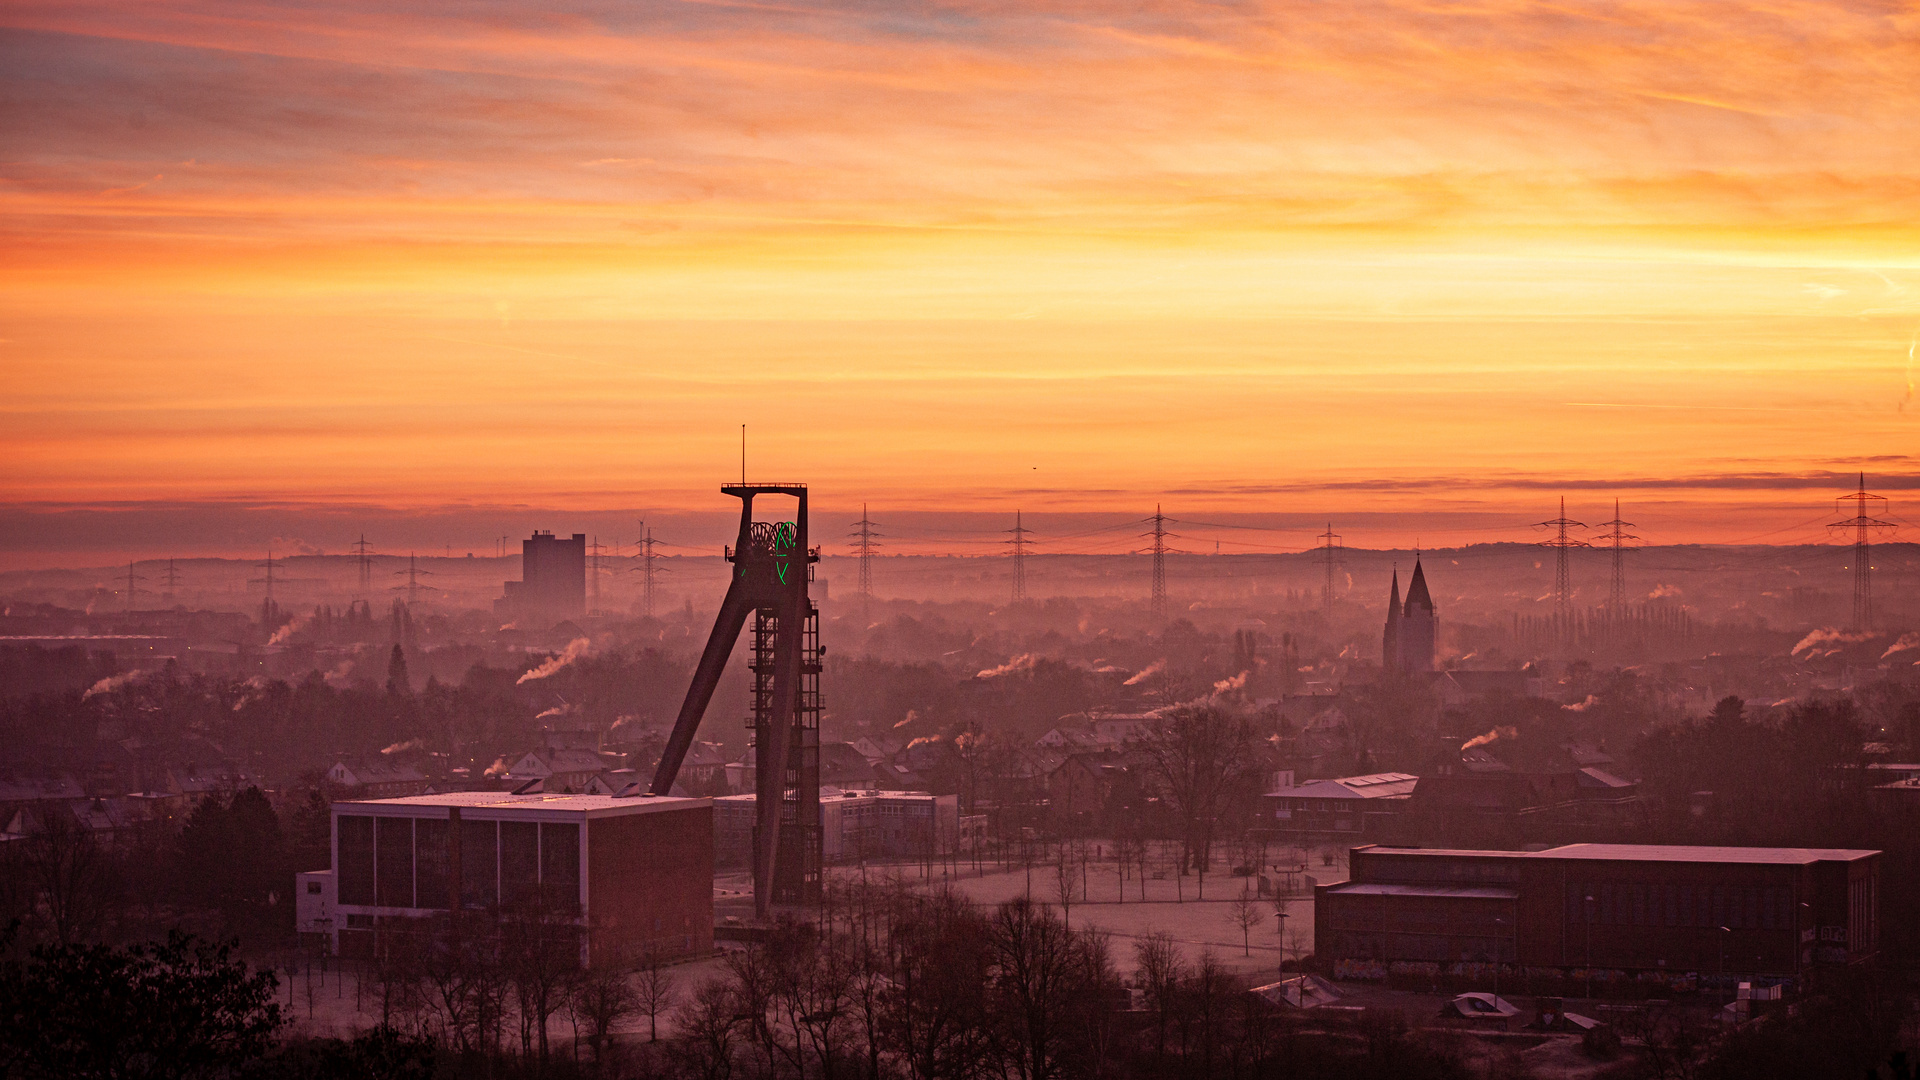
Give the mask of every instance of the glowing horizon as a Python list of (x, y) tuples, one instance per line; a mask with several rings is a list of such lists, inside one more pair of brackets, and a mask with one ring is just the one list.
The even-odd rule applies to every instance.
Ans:
[(1920, 172), (1913, 163), (1920, 17), (1866, 6), (1616, 3), (1569, 11), (1508, 2), (1004, 7), (983, 2), (924, 9), (713, 2), (462, 9), (365, 5), (19, 3), (0, 13), (8, 98), (0, 338), (9, 532), (59, 507), (280, 504), (384, 507), (513, 506), (709, 513), (749, 423), (755, 475), (803, 478), (840, 503), (955, 512), (1082, 511), (1333, 515), (1356, 502), (1405, 519), (1376, 538), (1405, 547), (1459, 513), (1536, 520), (1558, 490), (1639, 501), (1671, 542), (1777, 535), (1831, 502), (1831, 479), (1865, 468), (1891, 494), (1916, 482), (1915, 342), (1920, 340)]

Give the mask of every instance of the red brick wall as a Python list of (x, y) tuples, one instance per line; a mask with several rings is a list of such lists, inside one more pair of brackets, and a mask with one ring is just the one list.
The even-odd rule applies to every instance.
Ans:
[(654, 947), (671, 956), (705, 954), (713, 949), (713, 830), (710, 805), (588, 821), (589, 962), (596, 965), (630, 962)]

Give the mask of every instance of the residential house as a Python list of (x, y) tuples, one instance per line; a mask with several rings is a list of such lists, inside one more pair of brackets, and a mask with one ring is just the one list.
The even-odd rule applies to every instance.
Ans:
[(1403, 813), (1420, 778), (1410, 774), (1390, 772), (1330, 779), (1310, 780), (1273, 790), (1262, 797), (1263, 825), (1283, 833), (1333, 833), (1366, 834), (1379, 830), (1387, 818)]
[(430, 786), (430, 778), (412, 765), (385, 757), (365, 760), (337, 761), (325, 774), (326, 780), (352, 797), (373, 799), (402, 797), (426, 793)]

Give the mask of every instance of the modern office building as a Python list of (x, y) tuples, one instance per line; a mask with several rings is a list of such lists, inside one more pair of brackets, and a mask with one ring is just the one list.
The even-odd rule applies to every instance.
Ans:
[(707, 799), (462, 792), (333, 804), (333, 870), (301, 875), (299, 912), (327, 913), (330, 925), (300, 926), (302, 933), (328, 934), (337, 952), (365, 955), (378, 929), (425, 930), (455, 909), (504, 917), (535, 910), (570, 921), (581, 929), (583, 963), (623, 962), (652, 951), (672, 956), (698, 955), (712, 950), (713, 809)]
[(495, 603), (496, 614), (524, 623), (523, 629), (545, 630), (559, 621), (583, 617), (586, 606), (586, 534), (574, 534), (569, 538), (556, 537), (552, 532), (537, 531), (523, 542), (522, 580), (504, 582), (504, 596)]
[(1383, 977), (1400, 965), (1500, 964), (1535, 969), (1604, 969), (1621, 972), (1692, 972), (1704, 975), (1793, 976), (1816, 966), (1866, 963), (1876, 955), (1880, 852), (1870, 850), (1601, 844), (1575, 844), (1538, 851), (1440, 850), (1367, 846), (1351, 850), (1349, 880), (1315, 887), (1315, 952), (1340, 977)]

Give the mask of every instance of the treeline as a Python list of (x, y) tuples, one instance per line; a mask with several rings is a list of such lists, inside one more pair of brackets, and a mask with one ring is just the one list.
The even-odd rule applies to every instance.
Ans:
[[(197, 752), (206, 767), (207, 744), (249, 771), (288, 777), (325, 768), (339, 757), (373, 755), (390, 746), (414, 740), (459, 762), (527, 749), (539, 735), (541, 714), (562, 708), (562, 723), (607, 730), (623, 715), (643, 723), (672, 715), (687, 684), (684, 663), (654, 650), (578, 658), (543, 679), (520, 682), (521, 676), (548, 657), (532, 656), (514, 668), (474, 664), (456, 685), (429, 678), (418, 688), (407, 675), (407, 653), (382, 651), (376, 667), (383, 681), (361, 676), (346, 682), (315, 669), (295, 681), (190, 673), (171, 661), (153, 672), (125, 673), (88, 689), (0, 698), (0, 734), (16, 752), (20, 765), (97, 762), (102, 746), (126, 745), (124, 769), (135, 771), (176, 767)], [(90, 662), (110, 671), (113, 662), (97, 657)]]
[(846, 890), (818, 924), (780, 923), (755, 947), (729, 955), (724, 975), (685, 988), (672, 1015), (672, 1038), (644, 1048), (634, 1066), (637, 1074), (704, 1080), (795, 1077), (936, 1080), (1011, 1077), (1051, 1080), (1084, 1077), (1451, 1077), (1465, 1075), (1459, 1055), (1409, 1029), (1403, 1018), (1389, 1016), (1336, 1032), (1283, 1018), (1206, 951), (1189, 963), (1165, 935), (1149, 935), (1120, 957), (1105, 933), (1071, 929), (1051, 906), (1021, 897), (984, 910), (955, 895), (877, 886)]
[(251, 788), (206, 797), (174, 831), (161, 822), (145, 822), (108, 844), (63, 804), (44, 804), (33, 811), (37, 818), (27, 835), (0, 846), (0, 926), (14, 926), (13, 944), (21, 949), (38, 944), (63, 945), (137, 940), (173, 929), (189, 928), (216, 935), (241, 935), (254, 944), (277, 944), (291, 935), (294, 872), (330, 864), (330, 811), (324, 795), (312, 789), (292, 808), (287, 827), (262, 791)]
[(1641, 842), (1882, 850), (1879, 922), (1883, 953), (1901, 965), (1920, 959), (1920, 832), (1912, 827), (1914, 803), (1875, 788), (1894, 779), (1868, 767), (1867, 743), (1884, 739), (1900, 761), (1915, 761), (1914, 734), (1920, 734), (1920, 707), (1909, 704), (1891, 731), (1878, 731), (1849, 700), (1802, 702), (1772, 720), (1749, 717), (1744, 700), (1731, 696), (1721, 700), (1706, 718), (1660, 727), (1644, 735), (1633, 754), (1655, 812)]

